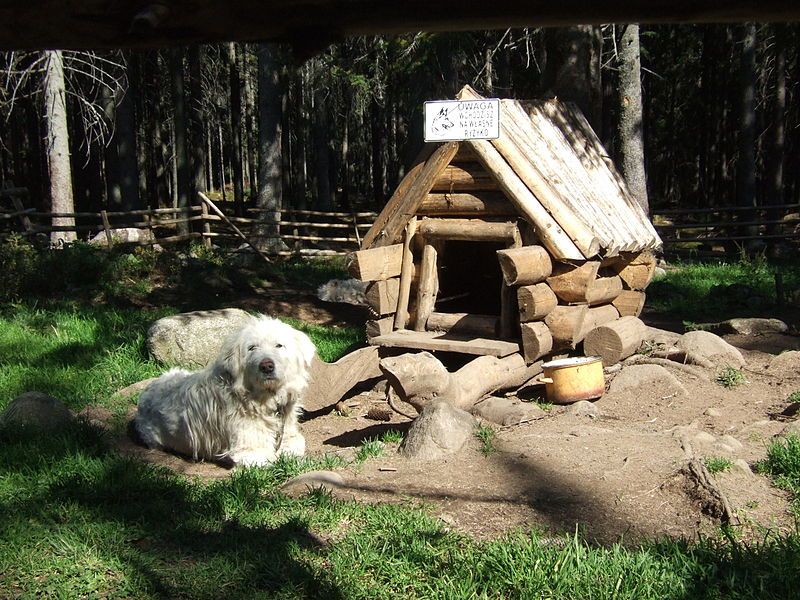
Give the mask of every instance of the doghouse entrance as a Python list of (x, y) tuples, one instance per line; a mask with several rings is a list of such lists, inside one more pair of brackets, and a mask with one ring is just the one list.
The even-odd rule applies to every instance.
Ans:
[(506, 247), (503, 243), (450, 240), (444, 242), (439, 256), (438, 265), (439, 289), (435, 305), (435, 311), (446, 313), (462, 313), (501, 316), (501, 296), (502, 276), (496, 252)]

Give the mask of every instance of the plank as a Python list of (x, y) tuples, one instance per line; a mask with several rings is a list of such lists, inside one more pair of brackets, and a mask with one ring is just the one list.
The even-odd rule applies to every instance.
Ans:
[(400, 275), (402, 266), (403, 248), (402, 244), (397, 244), (390, 246), (386, 246), (353, 252), (348, 270), (351, 276), (362, 281), (375, 281), (388, 279)]
[(436, 181), (456, 154), (459, 147), (459, 142), (447, 142), (438, 146), (428, 145), (424, 148), (412, 170), (404, 178), (387, 204), (365, 236), (362, 246), (366, 248), (380, 247), (394, 244), (400, 240), (407, 222), (416, 212)]
[(391, 333), (370, 339), (369, 343), (373, 345), (434, 351), (443, 351), (474, 355), (482, 355), (502, 357), (518, 352), (520, 348), (518, 343), (506, 341), (473, 337), (458, 336), (449, 333), (431, 332), (420, 332), (405, 330), (399, 330)]

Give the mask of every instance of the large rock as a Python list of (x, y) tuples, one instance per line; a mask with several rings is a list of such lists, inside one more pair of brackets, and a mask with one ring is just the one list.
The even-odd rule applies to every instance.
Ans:
[(60, 400), (43, 393), (34, 391), (24, 393), (15, 398), (0, 415), (0, 426), (23, 427), (28, 427), (50, 432), (58, 431), (69, 425), (73, 420), (73, 415)]
[(662, 366), (658, 365), (643, 364), (626, 366), (615, 376), (609, 388), (609, 394), (621, 393), (628, 391), (632, 391), (638, 394), (642, 394), (642, 399), (644, 403), (653, 397), (643, 395), (649, 391), (657, 391), (659, 397), (668, 396), (672, 394), (686, 395), (687, 391), (683, 385), (675, 376)]
[(692, 331), (684, 334), (676, 343), (676, 347), (685, 353), (689, 358), (694, 357), (707, 360), (719, 366), (730, 366), (739, 368), (745, 366), (745, 361), (740, 351), (715, 334), (705, 331)]
[(252, 317), (244, 311), (239, 309), (230, 308), (218, 310), (189, 312), (159, 319), (149, 328), (147, 341), (149, 352), (162, 363), (193, 368), (202, 367), (215, 358), (225, 338), (243, 327)]
[(713, 325), (713, 332), (720, 334), (763, 335), (769, 333), (775, 333), (782, 334), (788, 332), (789, 328), (787, 324), (779, 319), (771, 318), (734, 318)]
[[(110, 230), (112, 241), (114, 243), (148, 243), (154, 241), (154, 237), (151, 231), (145, 229), (131, 228), (117, 228)], [(101, 231), (88, 242), (94, 245), (108, 246), (108, 239), (105, 231)]]
[(800, 351), (785, 351), (771, 359), (768, 369), (768, 372), (773, 375), (793, 378), (800, 377)]
[(432, 460), (439, 459), (457, 452), (461, 449), (472, 434), (475, 426), (474, 418), (464, 411), (458, 409), (443, 401), (433, 401), (425, 406), (420, 415), (414, 422), (408, 432), (400, 450), (405, 457), (420, 460)]

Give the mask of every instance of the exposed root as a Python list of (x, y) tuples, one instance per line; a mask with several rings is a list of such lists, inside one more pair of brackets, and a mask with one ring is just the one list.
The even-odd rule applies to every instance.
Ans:
[(689, 493), (700, 502), (702, 512), (718, 519), (726, 525), (738, 522), (726, 496), (718, 486), (701, 460), (692, 457), (681, 470), (681, 474), (685, 476), (687, 482), (690, 486)]
[(394, 391), (391, 385), (387, 385), (386, 395), (386, 399), (388, 404), (394, 411), (403, 416), (412, 420), (417, 418), (418, 414), (411, 415), (405, 412), (399, 408), (395, 401), (396, 399)]
[(709, 376), (701, 368), (691, 365), (680, 363), (670, 359), (639, 355), (635, 355), (623, 361), (627, 364), (651, 364), (658, 365), (679, 370), (693, 377), (701, 379), (709, 379)]

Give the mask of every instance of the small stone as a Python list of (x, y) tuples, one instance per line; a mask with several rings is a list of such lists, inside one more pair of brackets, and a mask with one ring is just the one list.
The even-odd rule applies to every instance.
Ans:
[(706, 415), (710, 417), (718, 417), (722, 416), (722, 413), (718, 410), (714, 408), (709, 408), (703, 413)]
[(191, 312), (165, 317), (154, 322), (148, 330), (147, 343), (150, 353), (162, 363), (179, 365), (191, 368), (201, 368), (216, 357), (225, 339), (252, 321), (253, 317), (243, 310), (232, 308), (227, 309)]
[(595, 403), (584, 400), (572, 404), (568, 409), (569, 414), (571, 414), (575, 416), (595, 418), (603, 415), (602, 411)]
[(745, 364), (745, 360), (739, 350), (716, 335), (707, 331), (690, 331), (681, 336), (676, 344), (677, 348), (683, 351), (689, 356), (707, 360), (721, 366), (732, 366), (741, 369)]
[(800, 421), (794, 421), (788, 424), (787, 424), (785, 428), (781, 431), (780, 435), (784, 437), (791, 435), (800, 437)]
[(743, 444), (737, 439), (730, 435), (723, 435), (718, 440), (720, 443), (725, 445), (732, 449), (735, 452), (740, 452), (743, 448)]
[(740, 458), (733, 461), (732, 470), (749, 476), (753, 476), (753, 472), (749, 464), (745, 460)]
[(283, 493), (291, 497), (299, 497), (312, 490), (320, 489), (328, 492), (332, 492), (337, 489), (345, 486), (345, 479), (339, 474), (332, 471), (319, 470), (307, 472), (297, 476), (284, 483), (280, 488)]
[(703, 431), (699, 431), (691, 436), (691, 442), (699, 444), (713, 444), (717, 441), (715, 437), (711, 434), (707, 432)]

